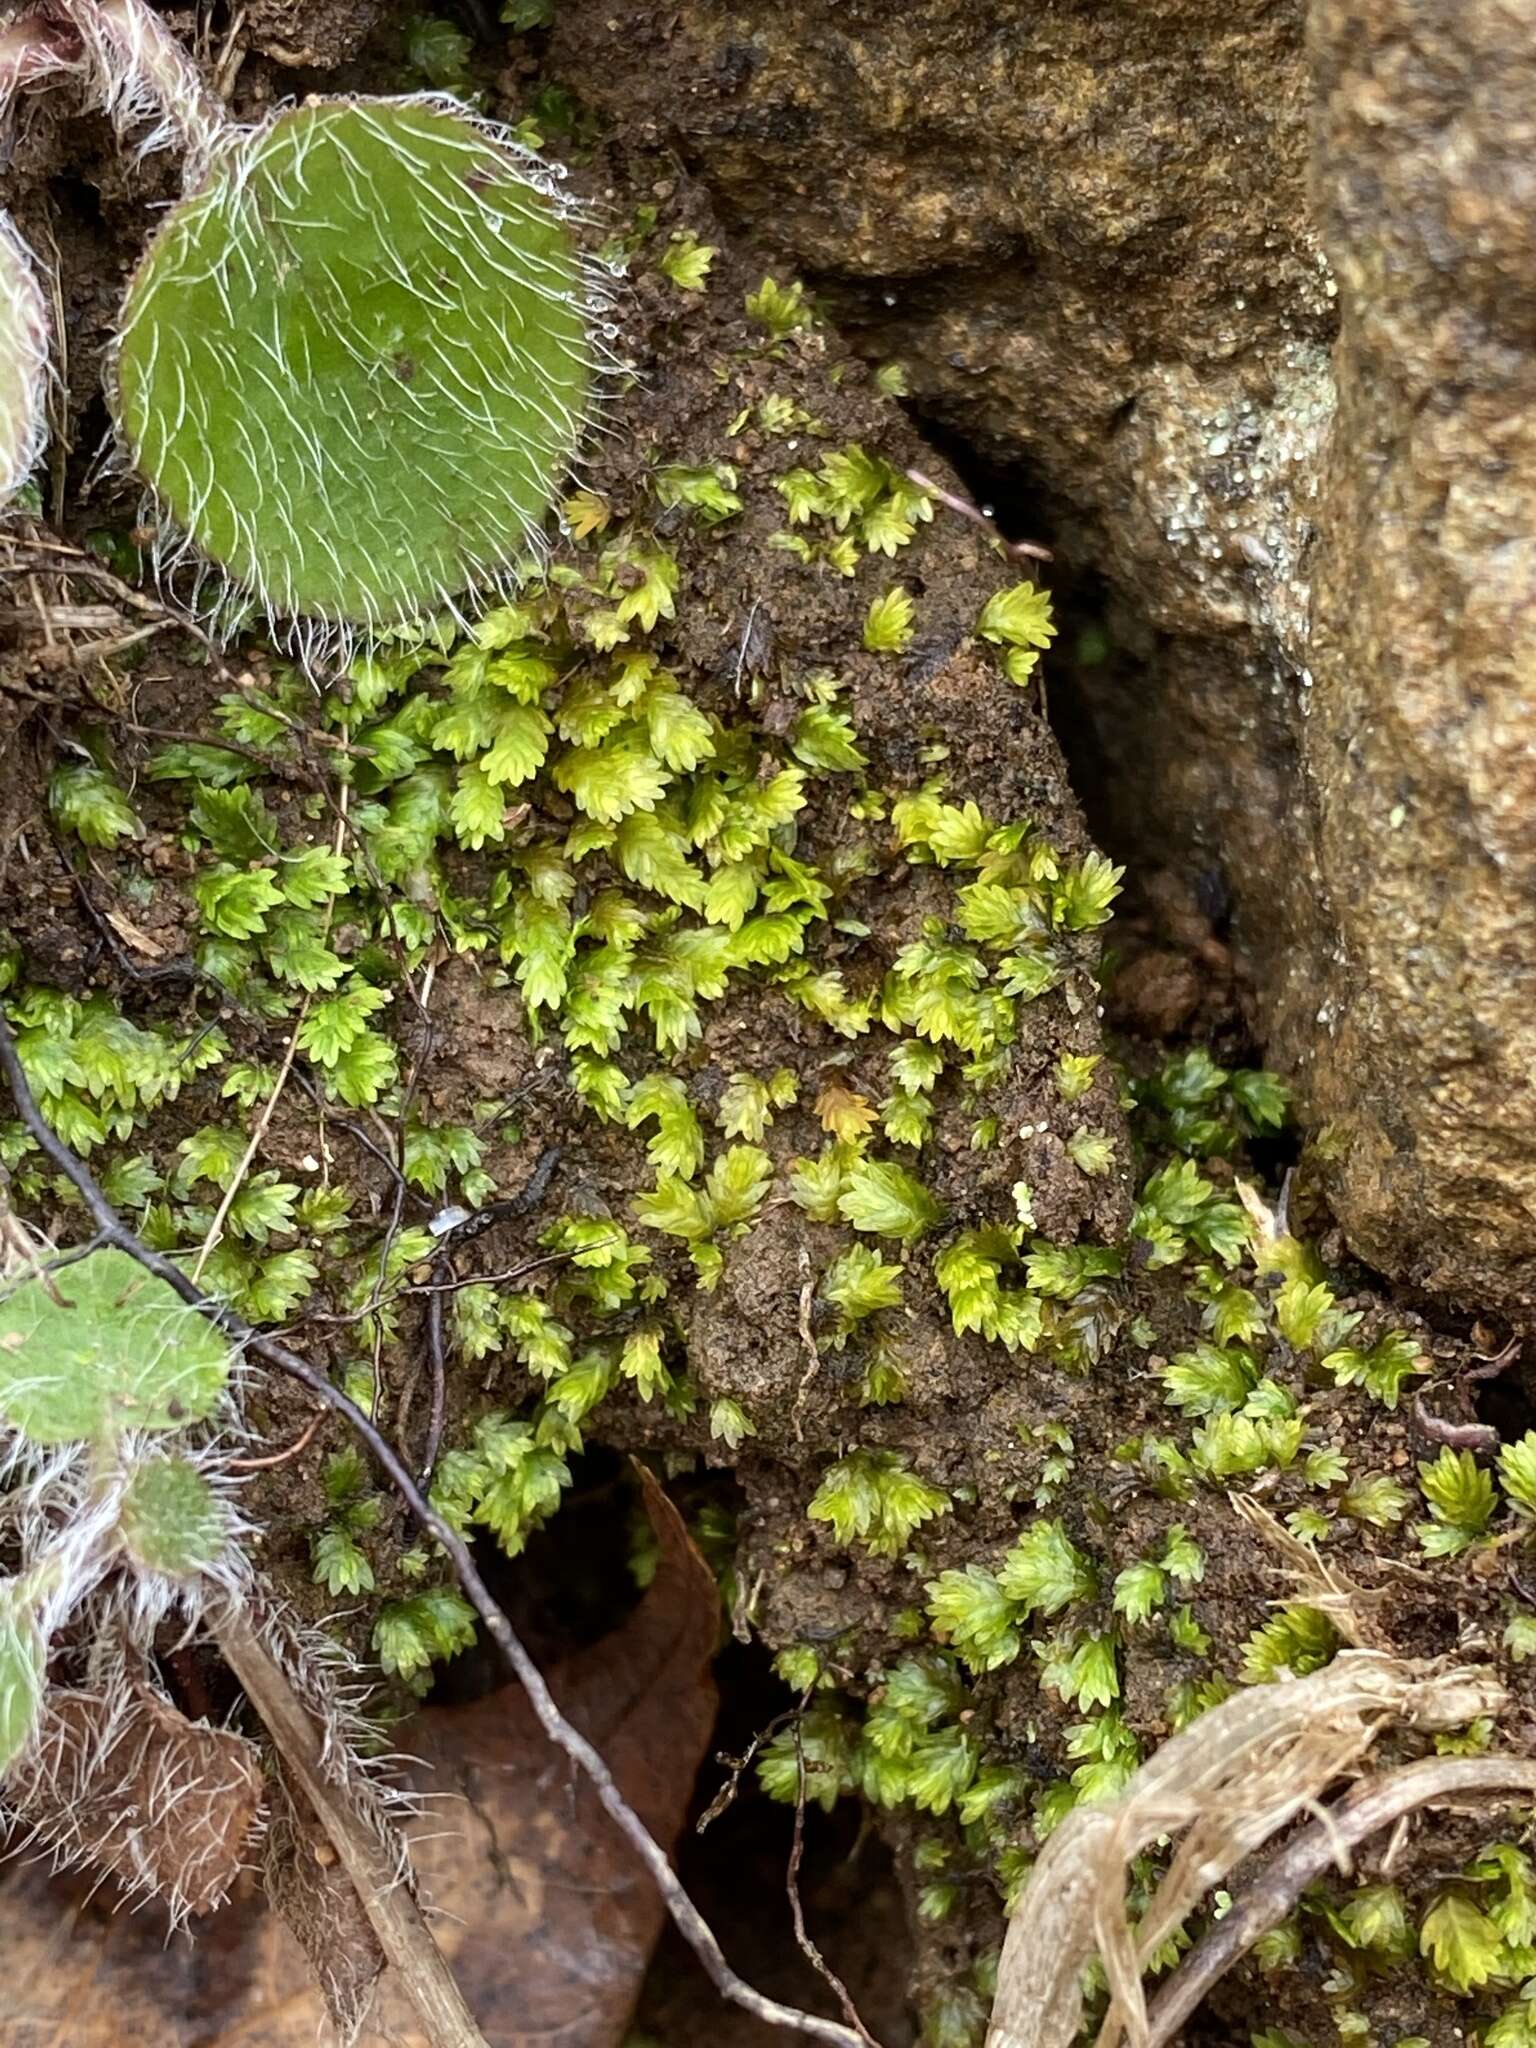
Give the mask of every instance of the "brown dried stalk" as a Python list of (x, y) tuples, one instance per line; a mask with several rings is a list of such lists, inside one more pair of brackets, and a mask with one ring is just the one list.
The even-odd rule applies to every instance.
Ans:
[[(1369, 1651), (1350, 1651), (1308, 1677), (1245, 1689), (1166, 1742), (1139, 1768), (1118, 1801), (1072, 1812), (1048, 1841), (1008, 1929), (987, 2048), (1069, 2048), (1082, 2023), (1082, 1970), (1097, 1947), (1112, 1991), (1097, 2048), (1115, 2048), (1123, 2031), (1141, 2048), (1150, 2040), (1141, 1976), (1143, 1965), (1210, 1887), (1320, 1795), (1329, 1783), (1364, 1754), (1382, 1728), (1394, 1721), (1417, 1728), (1451, 1728), (1498, 1709), (1505, 1696), (1493, 1674), (1469, 1669), (1446, 1670)], [(1173, 1863), (1136, 1931), (1126, 1915), (1127, 1865), (1161, 1836), (1186, 1832)]]
[(1148, 2014), (1148, 2048), (1165, 2048), (1217, 1981), (1289, 1913), (1303, 1891), (1335, 1861), (1343, 1866), (1348, 1853), (1373, 1834), (1419, 1808), (1476, 1793), (1536, 1793), (1536, 1760), (1503, 1756), (1467, 1758), (1432, 1758), (1394, 1770), (1358, 1784), (1318, 1821), (1299, 1835), (1265, 1865), (1252, 1885), (1191, 1952), (1153, 2001)]
[(213, 1630), (222, 1654), (269, 1731), (285, 1762), (325, 1829), (361, 1901), (380, 1946), (434, 2048), (488, 2048), (484, 2038), (395, 1860), (352, 1811), (348, 1801), (324, 1771), (320, 1735), (282, 1670), (243, 1614), (232, 1612)]

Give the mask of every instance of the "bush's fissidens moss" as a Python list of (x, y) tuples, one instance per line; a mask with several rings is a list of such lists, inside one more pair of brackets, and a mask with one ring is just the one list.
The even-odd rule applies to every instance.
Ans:
[(125, 450), (181, 536), (170, 559), (205, 559), (224, 572), (233, 598), (309, 628), (386, 628), (428, 614), (508, 575), (537, 548), (540, 524), (575, 453), (593, 400), (601, 287), (571, 234), (571, 213), (547, 172), (500, 130), (432, 97), (306, 104), (218, 144), (203, 184), (167, 217), (129, 286), (112, 383), (112, 405)]

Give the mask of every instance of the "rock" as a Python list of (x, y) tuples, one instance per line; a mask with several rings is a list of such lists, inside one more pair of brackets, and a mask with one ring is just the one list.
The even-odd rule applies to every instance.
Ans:
[(1276, 1017), (1282, 1044), (1305, 1059), (1315, 1111), (1327, 1119), (1337, 1204), (1355, 1246), (1390, 1269), (1476, 1305), (1529, 1306), (1536, 1289), (1536, 708), (1530, 687), (1536, 664), (1536, 268), (1530, 237), (1536, 141), (1536, 7), (1503, 0), (1331, 0), (1313, 10), (1319, 106), (1315, 202), (1340, 286), (1339, 419), (1320, 497), (1310, 655), (1315, 679), (1303, 750), (1336, 945), (1313, 955), (1329, 973), (1304, 1004), (1298, 990)]
[(1090, 569), (1107, 584), (1112, 640), (1132, 656), (1095, 669), (1082, 705), (1098, 760), (1090, 805), (1102, 833), (1135, 870), (1172, 861), (1233, 876), (1240, 926), (1262, 987), (1279, 987), (1298, 957), (1313, 900), (1296, 759), (1307, 591), (1301, 577), (1320, 443), (1332, 411), (1328, 354), (1336, 309), (1307, 206), (1307, 76), (1299, 5), (1217, 0), (995, 0), (958, 10), (946, 0), (811, 0), (790, 12), (761, 0), (668, 8), (578, 3), (561, 10), (558, 38), (567, 70), (620, 121), (676, 141), (734, 220), (809, 276), (865, 351), (904, 362), (915, 407), (1006, 488), (1013, 514), (1047, 530), (1069, 574)]
[(1141, 953), (1118, 972), (1114, 981), (1112, 1013), (1117, 1023), (1152, 1037), (1165, 1038), (1177, 1034), (1197, 1008), (1202, 990), (1199, 977), (1190, 962), (1171, 952), (1156, 950)]
[(1530, 510), (1530, 0), (1316, 0), (1310, 63), (1300, 0), (998, 0), (957, 10), (948, 0), (683, 0), (664, 11), (630, 0), (561, 8), (556, 56), (624, 126), (670, 142), (707, 178), (727, 216), (811, 280), (866, 352), (903, 361), (915, 407), (1005, 493), (1004, 515), (1050, 537), (1114, 657), (1079, 671), (1070, 710), (1092, 823), (1130, 867), (1216, 879), (1272, 1060), (1296, 1078), (1350, 1242), (1383, 1268), (1472, 1302), (1521, 1309), (1536, 1292), (1536, 1042), (1529, 992), (1536, 965), (1530, 751)]

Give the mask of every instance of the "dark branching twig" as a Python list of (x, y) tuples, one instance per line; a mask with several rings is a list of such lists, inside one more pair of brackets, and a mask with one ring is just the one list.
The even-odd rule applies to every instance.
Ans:
[[(423, 1492), (429, 1492), (442, 1441), (446, 1413), (447, 1339), (445, 1301), (457, 1286), (451, 1255), (456, 1246), (473, 1241), (498, 1223), (526, 1216), (540, 1205), (561, 1155), (557, 1147), (544, 1150), (524, 1186), (515, 1194), (472, 1213), (445, 1229), (430, 1267), (430, 1284), (420, 1291), (426, 1296), (424, 1326), (430, 1389), (427, 1438), (418, 1482)], [(417, 1374), (413, 1375), (401, 1405), (396, 1437), (402, 1437)]]
[(314, 1082), (296, 1064), (291, 1077), (322, 1113), (331, 1127), (343, 1131), (385, 1168), (397, 1188), (406, 1187), (406, 1195), (401, 1199), (409, 1199), (424, 1211), (430, 1206), (424, 1197), (409, 1189), (395, 1159), (359, 1124), (330, 1110)]
[(562, 1156), (560, 1147), (548, 1147), (542, 1152), (525, 1184), (512, 1195), (487, 1204), (462, 1217), (442, 1234), (441, 1249), (445, 1252), (455, 1251), (472, 1242), (500, 1223), (521, 1219), (536, 1210), (544, 1200), (549, 1184)]
[(807, 1930), (799, 1881), (799, 1874), (803, 1857), (807, 1775), (803, 1738), (803, 1714), (811, 1696), (809, 1688), (802, 1697), (793, 1719), (797, 1771), (795, 1808), (792, 1844), (786, 1872), (786, 1887), (797, 1945), (812, 1967), (832, 1991), (848, 2023), (867, 2048), (879, 2048), (863, 2022), (845, 1985), (828, 1963)]
[(1149, 2005), (1148, 2048), (1165, 2048), (1220, 1978), (1292, 1910), (1303, 1891), (1334, 1863), (1373, 1834), (1420, 1807), (1470, 1793), (1536, 1793), (1536, 1761), (1507, 1756), (1454, 1759), (1436, 1757), (1378, 1775), (1357, 1785), (1321, 1818), (1272, 1857), (1249, 1888), (1191, 1952)]
[(754, 1734), (743, 1753), (736, 1758), (722, 1751), (716, 1754), (714, 1761), (728, 1770), (729, 1775), (695, 1824), (695, 1832), (702, 1835), (714, 1821), (720, 1818), (735, 1801), (743, 1775), (750, 1767), (760, 1750), (778, 1731), (798, 1718), (801, 1708), (797, 1706), (778, 1715)]
[[(866, 2040), (849, 2028), (760, 1995), (730, 1968), (710, 1927), (678, 1880), (664, 1851), (622, 1795), (598, 1751), (562, 1715), (542, 1675), (489, 1590), (464, 1541), (429, 1502), (400, 1455), (364, 1413), (318, 1367), (270, 1335), (257, 1330), (232, 1310), (209, 1300), (175, 1261), (145, 1245), (124, 1223), (87, 1167), (53, 1130), (32, 1093), (8, 1021), (0, 1013), (0, 1065), (23, 1123), (48, 1159), (78, 1191), (103, 1242), (129, 1254), (237, 1344), (308, 1389), (324, 1405), (343, 1418), (389, 1480), (419, 1526), (446, 1554), (460, 1587), (527, 1696), (546, 1737), (588, 1778), (602, 1806), (656, 1883), (668, 1913), (722, 1996), (768, 2024), (798, 2031), (844, 2048), (866, 2048)], [(514, 1202), (528, 1197), (538, 1170)], [(507, 1203), (487, 1206), (506, 1215)]]
[(429, 1491), (441, 1446), (446, 1408), (446, 1370), (445, 1289), (452, 1276), (452, 1267), (446, 1255), (440, 1255), (431, 1266), (431, 1287), (426, 1297), (425, 1326), (430, 1387), (428, 1428), (420, 1475), (422, 1491)]
[(131, 981), (142, 985), (173, 982), (197, 986), (211, 985), (209, 980), (190, 958), (146, 965), (132, 958), (110, 918), (97, 904), (89, 885), (55, 833), (51, 834), (57, 855), (73, 886), (77, 897), (101, 945), (107, 951), (118, 971)]

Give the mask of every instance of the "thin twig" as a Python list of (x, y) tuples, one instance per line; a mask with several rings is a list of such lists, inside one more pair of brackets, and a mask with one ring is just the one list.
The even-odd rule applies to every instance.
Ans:
[[(224, 737), (213, 738), (189, 729), (144, 724), (137, 721), (122, 719), (122, 729), (140, 737), (193, 746), (246, 759), (262, 768), (264, 772), (280, 780), (299, 781), (308, 787), (315, 780), (315, 771), (306, 763), (299, 764), (284, 762), (256, 747)], [(174, 626), (176, 621), (167, 621), (165, 625)]]
[[(108, 591), (125, 606), (160, 625), (185, 633), (203, 648), (213, 675), (243, 696), (258, 698), (258, 708), (285, 728), (296, 742), (370, 759), (374, 750), (310, 727), (272, 702), (253, 675), (230, 667), (215, 636), (194, 617), (133, 587), (95, 558), (62, 541), (32, 533), (27, 543), (34, 555), (12, 548), (0, 562), (0, 575), (31, 576), (39, 572), (55, 576), (74, 576)], [(234, 752), (244, 751), (229, 741), (202, 739), (199, 743)], [(39, 620), (47, 631), (46, 608), (38, 607)], [(277, 774), (286, 772), (267, 761)]]
[[(504, 1285), (527, 1277), (546, 1268), (570, 1263), (575, 1255), (571, 1252), (563, 1250), (546, 1253), (498, 1272), (477, 1272), (461, 1277), (453, 1275), (440, 1283), (436, 1281), (405, 1283), (391, 1295), (384, 1298), (386, 1302), (401, 1297), (413, 1296), (448, 1295), (464, 1291), (472, 1287)], [(586, 1252), (594, 1252), (616, 1242), (617, 1238), (593, 1240), (582, 1248)]]
[(307, 1017), (310, 999), (306, 993), (275, 1082), (235, 1171), (224, 1192), (193, 1266), (191, 1277), (194, 1282), (199, 1279), (208, 1258), (218, 1243), (226, 1220), (258, 1150), (264, 1139), (294, 1060), (300, 1034)]
[(786, 1872), (786, 1886), (797, 1945), (812, 1967), (833, 1992), (846, 2020), (867, 2048), (879, 2048), (863, 2022), (844, 1983), (831, 1968), (807, 1930), (798, 1880), (803, 1855), (806, 1800), (806, 1770), (803, 1740), (803, 1714), (814, 1688), (808, 1688), (801, 1699), (793, 1723), (797, 1771), (795, 1812), (792, 1844)]
[(1536, 1761), (1507, 1757), (1436, 1758), (1395, 1769), (1360, 1783), (1273, 1857), (1228, 1912), (1195, 1947), (1150, 2003), (1147, 2048), (1164, 2048), (1219, 1979), (1239, 1961), (1263, 1935), (1283, 1921), (1305, 1889), (1345, 1852), (1414, 1810), (1463, 1794), (1486, 1792), (1536, 1792)]
[(910, 468), (904, 472), (908, 479), (954, 512), (987, 530), (1011, 556), (1048, 561), (1054, 560), (1052, 551), (1043, 545), (1023, 540), (1010, 540), (1001, 534), (989, 513), (969, 499), (950, 491), (920, 471)]
[(1499, 1449), (1501, 1441), (1498, 1431), (1490, 1425), (1479, 1422), (1457, 1423), (1435, 1414), (1425, 1406), (1422, 1395), (1415, 1395), (1413, 1418), (1415, 1425), (1426, 1438), (1452, 1447), (1491, 1453)]
[[(567, 1251), (549, 1253), (499, 1272), (476, 1272), (461, 1278), (453, 1277), (440, 1285), (430, 1279), (424, 1282), (404, 1281), (378, 1298), (377, 1304), (347, 1311), (305, 1310), (286, 1325), (276, 1326), (285, 1336), (316, 1326), (335, 1328), (353, 1327), (380, 1309), (407, 1298), (454, 1294), (476, 1286), (498, 1286), (519, 1280), (548, 1267), (570, 1263), (575, 1254)], [(598, 1240), (583, 1249), (594, 1251), (615, 1240)]]
[(802, 1247), (799, 1254), (799, 1266), (804, 1278), (799, 1292), (797, 1308), (797, 1329), (802, 1350), (808, 1361), (797, 1387), (791, 1415), (793, 1433), (797, 1442), (803, 1441), (801, 1417), (811, 1386), (817, 1375), (822, 1361), (815, 1339), (812, 1323), (814, 1281), (809, 1272), (810, 1261), (808, 1252)]
[(99, 940), (120, 972), (138, 984), (181, 982), (196, 986), (215, 986), (190, 958), (166, 961), (146, 966), (135, 960), (128, 952), (108, 913), (97, 904), (85, 879), (50, 826), (50, 835), (61, 863), (68, 874), (80, 903)]
[(429, 1492), (442, 1441), (446, 1403), (446, 1352), (444, 1282), (451, 1274), (451, 1264), (446, 1256), (440, 1256), (431, 1266), (432, 1286), (427, 1295), (425, 1316), (430, 1392), (428, 1428), (419, 1481), (424, 1492)]
[(743, 1775), (751, 1765), (759, 1751), (780, 1729), (796, 1719), (801, 1710), (799, 1705), (780, 1714), (753, 1735), (742, 1756), (734, 1757), (725, 1752), (717, 1752), (714, 1761), (727, 1768), (729, 1775), (695, 1825), (695, 1832), (701, 1834), (727, 1811), (735, 1799)]
[(380, 1945), (433, 2048), (489, 2048), (407, 1884), (401, 1882), (384, 1848), (359, 1822), (324, 1773), (320, 1741), (311, 1718), (245, 1616), (236, 1611), (214, 1624), (213, 1633), (221, 1652), (324, 1827), (354, 1887)]
[[(549, 1148), (540, 1158), (524, 1187), (512, 1196), (473, 1213), (444, 1233), (430, 1268), (430, 1284), (396, 1292), (419, 1291), (426, 1296), (424, 1327), (430, 1388), (428, 1429), (419, 1480), (422, 1491), (428, 1494), (441, 1446), (446, 1414), (447, 1335), (444, 1297), (456, 1287), (450, 1255), (456, 1246), (482, 1234), (495, 1223), (526, 1215), (539, 1205), (560, 1156), (558, 1148)], [(395, 1438), (403, 1442), (420, 1370), (419, 1363), (404, 1388), (397, 1412)]]
[(768, 2024), (799, 2031), (843, 2048), (867, 2048), (852, 2030), (759, 1994), (730, 1968), (710, 1927), (681, 1884), (664, 1851), (622, 1795), (600, 1754), (560, 1711), (542, 1675), (486, 1585), (465, 1542), (422, 1493), (400, 1455), (365, 1414), (317, 1366), (221, 1304), (208, 1300), (178, 1264), (144, 1244), (124, 1223), (89, 1170), (49, 1125), (31, 1090), (7, 1019), (0, 1013), (0, 1064), (21, 1119), (48, 1159), (76, 1189), (104, 1241), (129, 1254), (232, 1340), (298, 1383), (345, 1420), (398, 1493), (418, 1525), (446, 1554), (460, 1587), (527, 1696), (545, 1735), (587, 1776), (601, 1804), (658, 1887), (668, 1914), (723, 1997)]
[(1522, 1356), (1525, 1338), (1517, 1333), (1496, 1353), (1491, 1355), (1473, 1354), (1481, 1362), (1463, 1371), (1457, 1376), (1462, 1383), (1488, 1380), (1500, 1376)]
[[(327, 1106), (319, 1089), (302, 1068), (295, 1068), (291, 1077), (309, 1097), (319, 1111), (327, 1115), (330, 1125), (348, 1135), (386, 1169), (397, 1187), (406, 1185), (398, 1164), (388, 1151), (359, 1124), (341, 1115), (327, 1112)], [(425, 1211), (430, 1206), (425, 1197), (408, 1188), (406, 1195)]]
[(321, 1408), (316, 1410), (297, 1438), (278, 1451), (263, 1455), (229, 1459), (222, 1462), (222, 1470), (226, 1472), (245, 1472), (275, 1468), (302, 1454), (314, 1438), (326, 1418), (327, 1410)]

